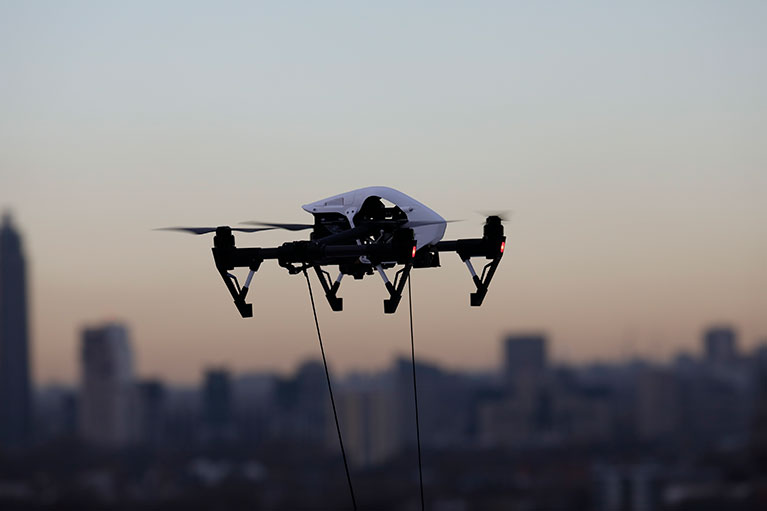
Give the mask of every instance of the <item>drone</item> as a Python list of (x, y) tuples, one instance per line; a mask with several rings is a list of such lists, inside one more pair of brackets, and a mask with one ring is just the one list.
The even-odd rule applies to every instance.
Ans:
[[(199, 234), (215, 233), (212, 251), (216, 267), (233, 299), (238, 311), (243, 318), (253, 317), (253, 305), (245, 302), (254, 275), (265, 260), (275, 260), (292, 275), (313, 269), (321, 284), (330, 307), (334, 311), (343, 311), (343, 299), (338, 294), (343, 276), (352, 276), (356, 281), (378, 272), (389, 295), (384, 301), (384, 313), (391, 314), (396, 311), (412, 268), (440, 268), (440, 252), (455, 252), (466, 265), (477, 290), (470, 294), (470, 306), (481, 306), (504, 251), (506, 239), (501, 215), (486, 216), (482, 238), (443, 240), (448, 221), (431, 209), (406, 194), (388, 187), (375, 186), (354, 190), (304, 205), (303, 209), (314, 216), (314, 222), (310, 224), (256, 222), (242, 222), (259, 227), (171, 227), (162, 229)], [(276, 247), (236, 247), (233, 232), (256, 232), (275, 229), (294, 231), (312, 230), (308, 240), (290, 241)], [(232, 271), (236, 268), (246, 268), (250, 271), (242, 287)], [(476, 256), (488, 261), (478, 276), (471, 261)], [(337, 267), (338, 273), (334, 281), (325, 267)], [(385, 271), (401, 265), (391, 281)]]

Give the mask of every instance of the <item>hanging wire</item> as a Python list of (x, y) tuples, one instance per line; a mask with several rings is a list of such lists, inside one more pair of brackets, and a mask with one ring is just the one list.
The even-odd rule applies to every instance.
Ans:
[(419, 478), (420, 492), (421, 510), (425, 510), (423, 481), (422, 468), (422, 460), (419, 419), (417, 386), (414, 341), (413, 316), (413, 309), (411, 288), (412, 274), (408, 280), (408, 298), (409, 306), (410, 328), (411, 352), (412, 369), (414, 396), (417, 441), (418, 461)]
[[(318, 339), (321, 351), (324, 368), (337, 432), (339, 442), (348, 484), (352, 502), (353, 508), (356, 511), (357, 507), (348, 463), (343, 443), (342, 436), (335, 403), (331, 382), (322, 339), (310, 280), (304, 266), (303, 271), (308, 287), (314, 318)], [(411, 316), (411, 326), (412, 324), (412, 314)], [(420, 463), (420, 453), (419, 455), (419, 465)]]

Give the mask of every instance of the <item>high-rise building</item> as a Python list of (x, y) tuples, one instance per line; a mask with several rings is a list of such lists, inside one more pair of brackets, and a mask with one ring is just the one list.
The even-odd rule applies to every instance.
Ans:
[(77, 394), (76, 390), (67, 386), (56, 384), (52, 384), (39, 389), (35, 394), (35, 439), (44, 443), (60, 439), (69, 439), (77, 435)]
[(9, 214), (5, 214), (0, 225), (0, 448), (20, 448), (29, 444), (31, 437), (31, 403), (29, 353), (28, 310), (25, 260), (20, 235), (13, 225)]
[(136, 389), (137, 441), (142, 444), (152, 446), (158, 446), (162, 442), (164, 438), (166, 418), (166, 393), (164, 385), (160, 381), (154, 380), (147, 380), (138, 383)]
[(661, 509), (665, 475), (661, 467), (648, 463), (631, 465), (599, 465), (594, 468), (594, 509), (602, 511), (649, 511)]
[(767, 339), (756, 350), (754, 355), (755, 363), (755, 400), (751, 420), (751, 432), (750, 437), (751, 450), (755, 458), (761, 466), (767, 466)]
[(282, 380), (277, 383), (275, 390), (275, 419), (270, 426), (271, 431), (276, 437), (321, 445), (337, 447), (331, 407), (323, 364), (318, 361), (306, 361), (299, 367), (294, 377)]
[(737, 338), (735, 330), (730, 327), (719, 326), (710, 328), (704, 333), (704, 344), (706, 361), (714, 365), (729, 365), (736, 361), (738, 356), (737, 347)]
[(122, 325), (113, 323), (97, 327), (84, 329), (82, 337), (82, 363), (80, 432), (86, 442), (106, 448), (117, 448), (126, 446), (135, 440), (136, 427), (135, 420), (135, 389), (132, 353), (127, 329)]
[(506, 374), (513, 377), (520, 373), (529, 374), (541, 374), (546, 371), (547, 363), (547, 354), (546, 339), (544, 335), (540, 334), (530, 334), (526, 335), (511, 335), (506, 338), (504, 345), (504, 370)]
[[(340, 388), (338, 410), (346, 448), (349, 459), (354, 466), (368, 468), (381, 464), (397, 454), (401, 447), (401, 438), (398, 413), (398, 398), (395, 385), (391, 378), (380, 377), (357, 381), (345, 388)], [(409, 433), (414, 434), (412, 428)]]
[(233, 434), (234, 421), (233, 416), (233, 397), (231, 375), (229, 371), (224, 369), (215, 369), (206, 371), (203, 392), (203, 420), (204, 430), (208, 438), (217, 439), (230, 438)]
[(680, 418), (679, 385), (673, 373), (667, 370), (658, 368), (644, 368), (638, 376), (636, 391), (636, 429), (640, 439), (650, 441), (667, 438), (674, 434), (679, 426)]
[(553, 427), (553, 411), (552, 390), (546, 383), (547, 362), (546, 339), (543, 334), (516, 334), (507, 336), (503, 343), (504, 357), (503, 376), (506, 393), (506, 399), (486, 404), (480, 409), (479, 420), (480, 437), (482, 442), (491, 445), (520, 446), (537, 442), (541, 436), (547, 434)]

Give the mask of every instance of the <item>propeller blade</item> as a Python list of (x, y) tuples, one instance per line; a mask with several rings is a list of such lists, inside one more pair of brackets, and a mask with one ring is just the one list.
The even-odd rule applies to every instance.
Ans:
[(282, 229), (292, 231), (298, 231), (310, 229), (314, 228), (314, 224), (283, 223), (275, 223), (252, 221), (246, 221), (241, 224), (266, 226), (273, 229)]
[(475, 211), (479, 214), (485, 217), (492, 217), (494, 216), (499, 218), (502, 222), (506, 222), (510, 220), (513, 214), (512, 210), (482, 210), (478, 211)]
[(448, 223), (454, 223), (464, 221), (462, 220), (442, 220), (438, 221), (413, 221), (405, 223), (403, 227), (409, 228), (422, 226), (435, 225), (443, 224)]
[[(217, 227), (167, 227), (163, 228), (158, 228), (153, 230), (184, 232), (197, 235), (207, 234), (216, 231)], [(232, 231), (244, 232), (249, 233), (270, 230), (273, 228), (231, 228)]]

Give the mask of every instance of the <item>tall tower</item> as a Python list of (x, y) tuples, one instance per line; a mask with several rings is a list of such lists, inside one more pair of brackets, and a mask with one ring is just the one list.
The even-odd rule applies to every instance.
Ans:
[(706, 361), (714, 365), (723, 366), (731, 364), (738, 359), (737, 336), (736, 332), (732, 327), (724, 326), (717, 326), (707, 329), (704, 333), (704, 344)]
[(82, 344), (82, 375), (80, 428), (83, 439), (91, 444), (107, 448), (116, 448), (125, 447), (136, 440), (135, 394), (132, 355), (127, 328), (118, 324), (107, 324), (101, 327), (87, 328), (83, 331)]
[(526, 335), (510, 335), (506, 338), (504, 346), (504, 370), (508, 376), (515, 377), (521, 373), (539, 375), (545, 372), (547, 368), (547, 346), (545, 334), (528, 334)]
[(20, 235), (14, 227), (9, 214), (5, 214), (0, 225), (0, 448), (19, 448), (28, 445), (31, 439), (31, 411), (28, 326), (26, 270)]
[(231, 375), (227, 369), (211, 369), (206, 372), (203, 393), (203, 419), (205, 435), (212, 440), (219, 440), (231, 438), (234, 432), (233, 409), (233, 401)]

